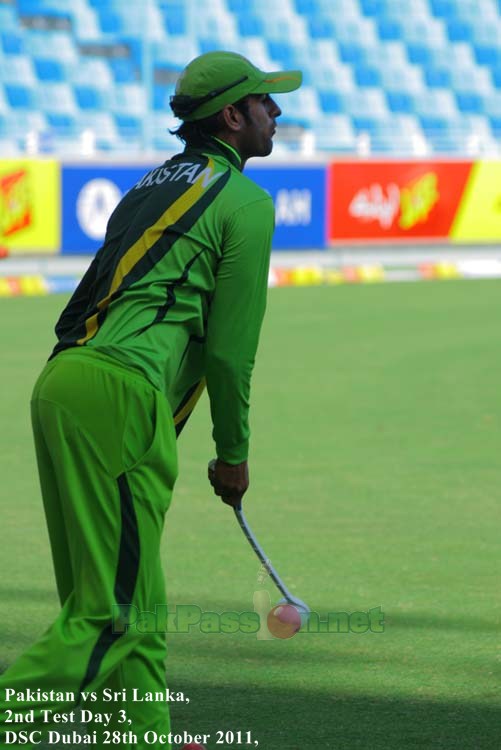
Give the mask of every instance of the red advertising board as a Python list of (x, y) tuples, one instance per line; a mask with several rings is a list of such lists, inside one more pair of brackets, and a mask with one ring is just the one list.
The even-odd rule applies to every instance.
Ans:
[(407, 240), (411, 238), (447, 238), (472, 166), (472, 161), (347, 161), (332, 163), (329, 168), (328, 227), (329, 241), (352, 240)]

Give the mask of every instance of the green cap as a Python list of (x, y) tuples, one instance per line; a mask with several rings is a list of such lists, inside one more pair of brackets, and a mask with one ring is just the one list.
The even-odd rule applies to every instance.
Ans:
[(287, 71), (263, 72), (252, 64), (249, 60), (237, 53), (224, 51), (212, 51), (193, 59), (182, 72), (176, 84), (175, 95), (170, 98), (170, 105), (175, 115), (185, 121), (194, 121), (209, 117), (222, 109), (225, 105), (233, 103), (250, 94), (272, 94), (289, 92), (298, 88), (302, 81), (302, 74), (299, 70)]

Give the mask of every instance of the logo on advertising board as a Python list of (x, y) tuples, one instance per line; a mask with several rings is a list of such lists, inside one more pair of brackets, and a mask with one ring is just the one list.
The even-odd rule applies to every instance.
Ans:
[(309, 189), (295, 189), (289, 190), (284, 188), (277, 191), (275, 202), (275, 218), (276, 226), (307, 226), (311, 224), (312, 218), (312, 191)]
[(368, 188), (361, 189), (354, 197), (349, 206), (350, 215), (365, 222), (372, 221), (378, 222), (382, 229), (389, 229), (396, 223), (404, 230), (413, 228), (417, 223), (426, 221), (432, 209), (439, 200), (437, 173), (429, 172), (401, 189), (396, 183), (390, 183), (385, 188), (377, 183), (373, 184)]
[(28, 172), (24, 169), (19, 169), (0, 177), (0, 236), (3, 238), (8, 237), (23, 229), (32, 223), (32, 210), (29, 179)]
[(114, 209), (122, 197), (122, 192), (113, 181), (106, 179), (94, 179), (84, 184), (77, 198), (76, 211), (79, 224), (83, 231), (92, 239), (101, 241), (104, 237), (108, 220)]
[(330, 174), (329, 239), (371, 239), (421, 237), (448, 237), (449, 233), (471, 166), (471, 162), (438, 162), (430, 163), (408, 162), (345, 162), (331, 165)]
[(273, 244), (273, 249), (321, 249), (325, 247), (325, 192), (326, 170), (324, 166), (284, 167), (249, 168), (244, 173), (251, 179), (271, 194), (275, 207), (275, 229)]
[(0, 242), (8, 247), (13, 252), (25, 250), (32, 252), (55, 252), (59, 243), (59, 233), (58, 229), (59, 209), (58, 173), (56, 163), (51, 161), (43, 162), (16, 160), (4, 160), (0, 166)]
[(62, 173), (63, 195), (63, 253), (67, 254), (96, 253), (103, 241), (109, 217), (125, 192), (138, 182), (153, 165), (143, 165), (131, 167), (123, 166), (94, 165), (90, 166), (64, 166)]

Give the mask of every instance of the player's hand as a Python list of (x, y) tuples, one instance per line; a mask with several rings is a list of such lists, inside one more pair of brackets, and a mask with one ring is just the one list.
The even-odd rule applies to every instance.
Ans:
[(239, 507), (243, 496), (248, 488), (249, 484), (249, 478), (248, 465), (247, 460), (241, 463), (236, 465), (229, 464), (219, 459), (214, 459), (209, 462), (208, 471), (208, 477), (216, 495), (220, 496), (225, 503), (233, 507)]

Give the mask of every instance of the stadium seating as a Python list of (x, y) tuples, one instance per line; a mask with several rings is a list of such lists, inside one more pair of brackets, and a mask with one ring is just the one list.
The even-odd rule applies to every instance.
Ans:
[(168, 105), (178, 73), (188, 60), (202, 52), (223, 48), (241, 52), (263, 68), (298, 67), (304, 71), (303, 89), (279, 98), (284, 114), (278, 151), (298, 149), (359, 152), (499, 154), (501, 125), (501, 0), (281, 0), (278, 4), (265, 0), (23, 0), (0, 0), (0, 154), (13, 154), (32, 149), (61, 152), (98, 149), (120, 152), (174, 150), (178, 144), (168, 130), (176, 125)]

